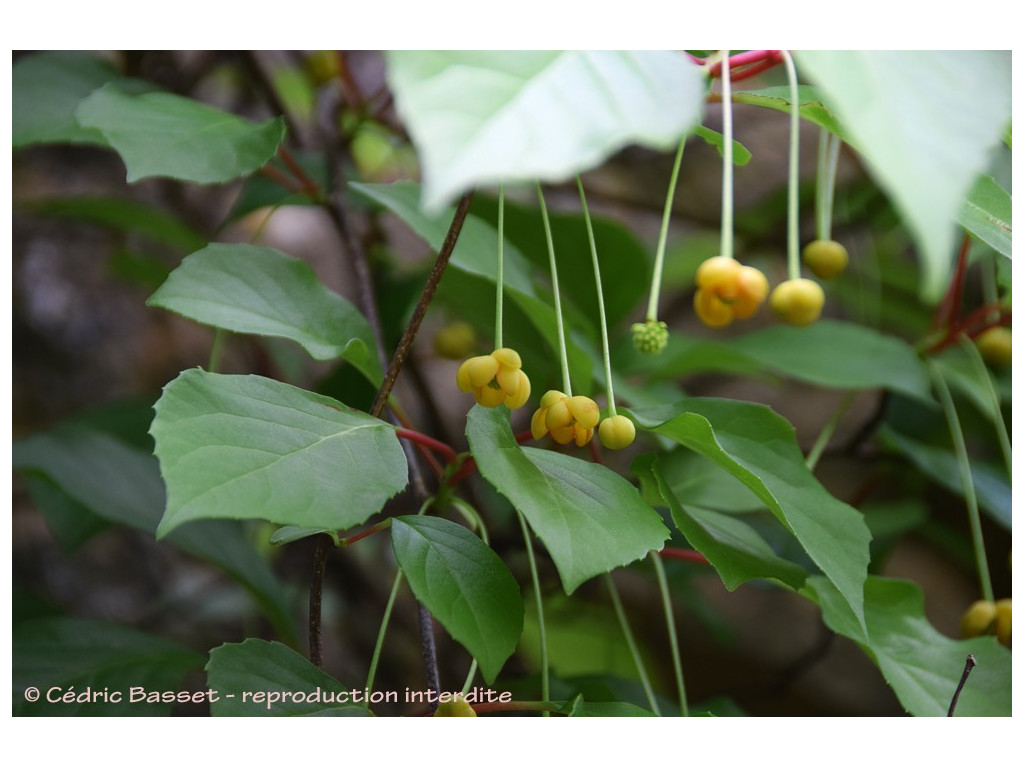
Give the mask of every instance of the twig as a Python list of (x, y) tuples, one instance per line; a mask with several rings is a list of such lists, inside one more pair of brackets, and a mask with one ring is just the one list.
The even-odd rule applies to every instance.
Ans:
[(431, 302), (459, 237), (469, 209), (472, 193), (467, 193), (460, 200), (446, 236), (410, 321), (387, 368), (383, 382), (371, 409), (371, 414), (377, 416), (382, 413), (398, 375), (410, 350), (423, 318)]
[[(430, 613), (422, 603), (418, 603), (418, 611), (420, 628), (422, 652), (425, 670), (426, 682), (429, 689), (439, 696), (440, 688), (439, 671), (436, 654), (436, 648), (433, 627), (433, 619)], [(437, 706), (436, 700), (430, 703), (431, 710), (436, 710)]]
[(968, 654), (965, 663), (964, 669), (960, 680), (951, 700), (948, 712), (946, 717), (953, 717), (956, 706), (961, 692), (972, 670), (977, 664), (976, 660), (973, 654)]
[(323, 661), (321, 639), (321, 609), (322, 587), (327, 556), (333, 539), (327, 534), (320, 534), (317, 538), (312, 584), (310, 588), (309, 605), (309, 659), (317, 667), (323, 667)]

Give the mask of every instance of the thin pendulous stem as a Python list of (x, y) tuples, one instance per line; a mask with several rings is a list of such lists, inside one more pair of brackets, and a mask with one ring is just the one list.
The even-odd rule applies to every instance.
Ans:
[(799, 212), (799, 114), (798, 82), (794, 62), (788, 51), (781, 51), (786, 70), (790, 89), (790, 129), (788, 197), (788, 226), (787, 249), (788, 276), (790, 280), (800, 279)]
[(641, 683), (651, 709), (656, 715), (661, 716), (660, 709), (641, 657), (639, 649), (629, 624), (616, 587), (610, 574), (606, 573), (605, 580), (613, 605), (618, 620), (640, 678)]
[(671, 595), (663, 564), (657, 552), (651, 551), (651, 558), (656, 574), (663, 606), (673, 662), (674, 672), (680, 704), (680, 712), (683, 717), (687, 717), (689, 713), (678, 640), (671, 600)]
[(547, 208), (541, 187), (538, 182), (536, 188), (545, 234), (548, 251), (558, 338), (558, 346), (563, 378), (563, 390), (566, 395), (572, 396), (571, 383), (567, 355), (565, 334), (558, 279), (558, 274), (552, 233)]
[[(548, 662), (548, 651), (546, 629), (539, 577), (531, 536), (531, 532), (523, 515), (517, 509), (516, 513), (520, 523), (528, 556), (535, 599), (538, 622), (541, 662), (541, 692), (542, 698), (546, 703), (550, 698), (550, 688)], [(545, 717), (549, 715), (545, 713)]]
[[(670, 221), (678, 178), (686, 140), (685, 135), (680, 141), (674, 161), (662, 216), (648, 305), (645, 319), (649, 321), (657, 321), (659, 296)], [(731, 143), (727, 154), (731, 160)]]

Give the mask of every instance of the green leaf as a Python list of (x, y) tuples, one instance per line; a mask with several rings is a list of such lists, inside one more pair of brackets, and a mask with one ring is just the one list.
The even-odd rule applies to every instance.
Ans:
[(323, 533), (329, 534), (333, 539), (336, 546), (340, 543), (337, 531), (333, 529), (326, 529), (322, 528), (314, 529), (301, 528), (289, 525), (280, 528), (272, 534), (269, 540), (270, 544), (275, 546), (279, 546)]
[(759, 578), (772, 579), (795, 590), (802, 588), (807, 576), (806, 571), (801, 567), (778, 556), (757, 532), (738, 517), (693, 506), (683, 506), (661, 475), (658, 458), (649, 454), (635, 459), (632, 469), (645, 485), (645, 492), (657, 493), (669, 508), (674, 522), (692, 546), (706, 557), (719, 574), (727, 589), (732, 590), (747, 581)]
[(106, 145), (103, 136), (98, 131), (80, 126), (72, 117), (79, 102), (95, 90), (117, 77), (117, 72), (109, 62), (90, 54), (77, 52), (45, 52), (22, 57), (15, 62), (12, 68), (12, 139), (14, 149), (36, 143), (70, 142)]
[(255, 172), (271, 161), (284, 137), (285, 129), (282, 118), (253, 123), (221, 110), (187, 98), (167, 93), (128, 94), (112, 85), (105, 85), (83, 100), (75, 112), (75, 118), (81, 126), (98, 130), (109, 145), (119, 153), (127, 168), (127, 180), (131, 183), (147, 177), (161, 176), (202, 184), (226, 182)]
[(89, 508), (77, 501), (49, 479), (43, 476), (32, 474), (26, 477), (29, 494), (33, 504), (42, 514), (50, 531), (60, 544), (64, 553), (72, 553), (97, 533), (107, 528), (108, 524), (101, 518), (93, 514)]
[[(724, 136), (720, 133), (704, 126), (697, 126), (693, 132), (707, 144), (716, 148), (721, 156), (724, 157)], [(733, 148), (733, 163), (737, 166), (745, 166), (751, 160), (751, 153), (744, 145), (734, 139), (732, 142)]]
[(227, 643), (212, 650), (206, 667), (209, 688), (218, 692), (219, 698), (211, 703), (211, 715), (223, 717), (252, 716), (372, 716), (364, 703), (353, 703), (353, 693), (365, 698), (364, 692), (350, 690), (315, 666), (304, 657), (280, 643), (250, 638), (241, 643)]
[[(152, 455), (90, 427), (64, 425), (15, 442), (13, 448), (13, 469), (47, 479), (74, 501), (99, 518), (154, 535), (165, 505), (165, 493), (157, 462)], [(199, 521), (184, 526), (167, 536), (166, 543), (222, 568), (250, 592), (281, 634), (289, 639), (295, 635), (289, 603), (279, 582), (238, 525), (223, 521)]]
[[(850, 144), (850, 138), (834, 112), (825, 101), (821, 92), (813, 86), (802, 85), (798, 87), (798, 99), (800, 118), (825, 128)], [(774, 86), (761, 89), (734, 91), (732, 97), (733, 103), (746, 104), (787, 112), (791, 112), (791, 90), (788, 86)]]
[(754, 375), (765, 372), (825, 387), (844, 389), (885, 388), (929, 403), (933, 402), (927, 371), (912, 347), (901, 339), (879, 333), (865, 326), (826, 319), (802, 328), (778, 325), (738, 336), (723, 342), (696, 341), (674, 334), (663, 354), (656, 357), (629, 356), (628, 371), (675, 379), (685, 375), (711, 371), (744, 375)]
[(407, 484), (407, 462), (393, 426), (326, 397), (259, 376), (213, 374), (190, 368), (165, 387), (155, 407), (156, 416), (151, 429), (168, 494), (167, 507), (156, 533), (161, 537), (189, 520), (209, 518), (259, 519), (307, 528), (345, 529), (365, 521)]
[(701, 119), (706, 82), (701, 70), (682, 54), (664, 51), (483, 51), (393, 51), (387, 55), (388, 77), (397, 108), (419, 151), (424, 173), (423, 207), (434, 213), (462, 193), (478, 185), (503, 181), (563, 181), (596, 165), (627, 144), (636, 143), (662, 151), (673, 149), (681, 136)]
[(201, 323), (235, 332), (287, 338), (301, 345), (315, 360), (347, 359), (374, 384), (379, 384), (382, 376), (372, 332), (366, 319), (350, 302), (324, 286), (308, 264), (271, 248), (242, 244), (224, 244), (214, 243), (185, 258), (147, 303), (177, 313)]
[[(598, 216), (592, 216), (593, 230), (599, 258), (607, 320), (610, 327), (626, 319), (646, 296), (649, 287), (652, 259), (646, 248), (627, 227), (616, 221)], [(558, 263), (559, 279), (563, 289), (563, 302), (579, 309), (589, 322), (588, 334), (599, 339), (600, 319), (589, 238), (585, 221), (581, 214), (550, 212), (549, 219)], [(505, 240), (510, 242), (544, 275), (549, 273), (549, 261), (545, 233), (539, 207), (520, 205), (506, 199), (504, 212)], [(497, 226), (497, 200), (476, 195), (471, 209), (472, 213), (484, 217), (493, 226)]]
[(926, 369), (912, 347), (901, 339), (879, 333), (865, 326), (823, 319), (805, 328), (777, 325), (730, 340), (726, 346), (756, 361), (775, 373), (820, 386), (845, 389), (884, 388), (930, 402), (930, 385)]
[(627, 702), (590, 702), (584, 701), (582, 694), (578, 694), (571, 702), (567, 702), (561, 710), (570, 717), (655, 717), (655, 713)]
[(805, 593), (820, 604), (825, 623), (834, 631), (856, 641), (875, 662), (907, 712), (915, 716), (945, 716), (961, 676), (968, 653), (975, 655), (977, 664), (963, 689), (956, 708), (955, 716), (1011, 716), (1011, 655), (992, 635), (957, 641), (944, 637), (925, 619), (923, 598), (919, 588), (911, 582), (872, 576), (865, 585), (865, 613), (866, 627), (852, 616), (848, 607), (830, 583), (820, 577), (810, 577)]
[[(130, 702), (132, 690), (141, 688), (148, 692), (177, 692), (186, 674), (202, 665), (203, 656), (177, 643), (110, 622), (70, 617), (48, 617), (21, 622), (13, 628), (12, 638), (14, 715), (57, 716), (154, 716), (170, 714), (174, 702), (148, 703), (142, 701)], [(119, 693), (119, 701), (109, 701), (54, 703), (47, 700), (68, 693), (81, 694), (89, 691)], [(37, 702), (27, 702), (21, 692), (31, 686), (42, 692)]]
[(559, 572), (565, 591), (570, 594), (581, 584), (592, 577), (644, 557), (648, 551), (660, 549), (669, 534), (658, 514), (641, 499), (636, 488), (623, 478), (604, 466), (552, 451), (519, 447), (511, 430), (506, 409), (475, 406), (468, 414), (466, 432), (472, 452), (482, 475), (523, 514), (547, 549)]
[[(902, 454), (923, 473), (941, 486), (962, 496), (963, 491), (957, 459), (951, 450), (935, 447), (903, 435), (887, 425), (883, 425), (876, 435), (882, 446)], [(1004, 470), (973, 459), (970, 464), (978, 504), (994, 521), (1007, 530), (1012, 528), (1011, 484)]]
[[(435, 250), (440, 250), (454, 213), (453, 208), (434, 216), (427, 215), (419, 207), (419, 186), (408, 182), (387, 185), (349, 184), (351, 188), (389, 209), (407, 224)], [(530, 266), (520, 251), (505, 238), (503, 275), (506, 299), (516, 304), (547, 342), (553, 356), (558, 354), (557, 322), (550, 302), (541, 300), (533, 287)], [(477, 217), (470, 215), (466, 220), (449, 264), (449, 270), (486, 279), (492, 286), (496, 282), (498, 241), (496, 230)], [(572, 380), (581, 395), (589, 391), (593, 369), (592, 359), (570, 338), (566, 343)], [(530, 360), (524, 360), (524, 369), (529, 370)]]
[(677, 405), (633, 410), (638, 425), (677, 442), (713, 460), (741, 480), (796, 537), (807, 553), (839, 590), (855, 616), (863, 622), (863, 584), (867, 575), (870, 535), (861, 515), (854, 509), (830, 495), (807, 468), (790, 424), (765, 406), (737, 401), (699, 398), (690, 398)]
[(1009, 193), (1005, 190), (989, 175), (981, 175), (975, 181), (963, 204), (957, 220), (970, 234), (989, 245), (999, 253), (1008, 258), (1012, 258), (1012, 199)]
[(997, 145), (1011, 116), (1010, 51), (831, 51), (799, 51), (796, 56), (801, 69), (821, 88), (865, 161), (868, 170), (900, 210), (919, 247), (923, 263), (922, 297), (935, 302), (947, 285), (955, 248), (954, 223), (976, 177), (987, 168), (989, 151)]
[(430, 611), (453, 637), (464, 646), (477, 661), (486, 681), (491, 684), (515, 649), (523, 629), (524, 608), (518, 584), (498, 555), (475, 535), (461, 525), (439, 518), (404, 516), (393, 519), (391, 529), (393, 548), (399, 565), (417, 599)]
[(69, 197), (47, 199), (27, 205), (29, 210), (43, 215), (68, 218), (93, 224), (118, 231), (137, 233), (148, 236), (175, 249), (187, 252), (201, 248), (207, 243), (206, 239), (178, 218), (162, 210), (135, 200), (98, 197)]

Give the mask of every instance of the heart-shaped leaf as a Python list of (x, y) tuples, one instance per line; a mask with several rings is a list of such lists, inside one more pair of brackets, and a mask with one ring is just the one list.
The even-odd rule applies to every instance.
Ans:
[(160, 307), (207, 325), (236, 332), (287, 338), (301, 345), (316, 360), (347, 359), (363, 373), (372, 384), (378, 384), (382, 376), (372, 332), (366, 319), (350, 302), (324, 286), (307, 263), (271, 248), (242, 244), (214, 243), (186, 257), (148, 301), (148, 305)]
[(634, 410), (634, 415), (638, 425), (677, 442), (711, 459), (742, 481), (794, 535), (808, 554), (837, 588), (849, 605), (853, 615), (863, 622), (863, 586), (868, 572), (870, 534), (861, 514), (829, 494), (807, 468), (790, 424), (765, 406), (738, 401), (698, 398), (691, 398), (676, 405)]
[(706, 81), (700, 69), (681, 53), (664, 51), (393, 51), (388, 54), (388, 77), (398, 110), (419, 151), (424, 171), (424, 207), (434, 213), (463, 192), (481, 184), (505, 181), (563, 181), (596, 165), (627, 144), (636, 143), (663, 151), (672, 150), (682, 135), (701, 120)]
[(147, 177), (167, 177), (201, 184), (220, 183), (251, 174), (266, 165), (273, 157), (286, 132), (281, 117), (255, 123), (194, 100), (168, 93), (129, 94), (109, 83), (95, 91), (81, 102), (74, 116), (81, 126), (97, 130), (111, 147), (119, 153), (127, 169), (127, 180), (131, 183)]
[(546, 450), (519, 447), (510, 428), (506, 408), (486, 409), (476, 405), (467, 417), (467, 438), (481, 474), (522, 513), (547, 549), (559, 572), (566, 592), (571, 594), (580, 584), (592, 577), (644, 557), (648, 551), (660, 549), (669, 535), (658, 514), (642, 500), (636, 488), (619, 475), (602, 465)]
[(211, 702), (211, 715), (225, 717), (252, 716), (372, 716), (365, 702), (354, 702), (353, 694), (362, 695), (364, 691), (353, 691), (319, 669), (295, 651), (279, 643), (250, 638), (239, 644), (228, 643), (212, 650), (206, 667), (209, 688), (216, 691), (218, 698)]
[(365, 521), (407, 484), (407, 463), (393, 426), (326, 397), (259, 376), (221, 375), (193, 369), (185, 371), (163, 389), (151, 430), (168, 494), (166, 510), (156, 533), (161, 537), (188, 520), (211, 518), (258, 519), (306, 528), (345, 529)]
[(514, 652), (523, 628), (524, 608), (518, 584), (506, 566), (494, 551), (464, 527), (444, 519), (414, 516), (393, 518), (391, 529), (393, 548), (399, 565), (417, 599), (422, 602), (455, 639), (464, 645), (477, 661), (486, 682), (492, 682), (505, 662)]

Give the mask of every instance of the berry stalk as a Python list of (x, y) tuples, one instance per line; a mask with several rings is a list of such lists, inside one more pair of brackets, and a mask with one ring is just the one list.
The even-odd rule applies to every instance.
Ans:
[(536, 188), (544, 228), (549, 258), (556, 319), (559, 350), (563, 381), (563, 390), (566, 395), (572, 396), (566, 346), (563, 316), (561, 307), (557, 268), (553, 240), (548, 213), (541, 186), (538, 182)]

